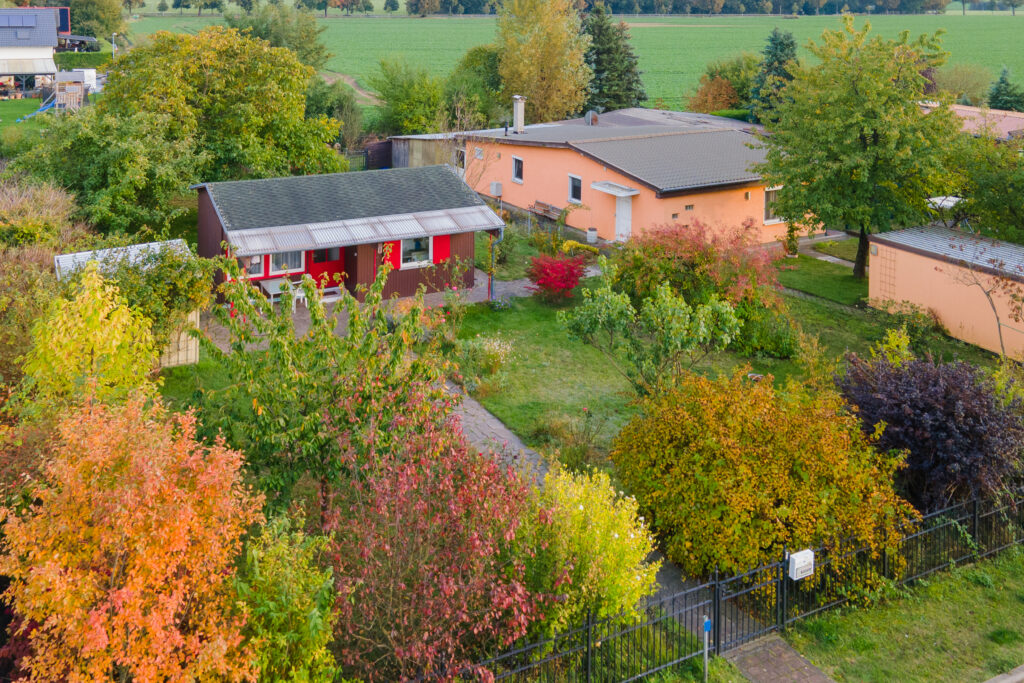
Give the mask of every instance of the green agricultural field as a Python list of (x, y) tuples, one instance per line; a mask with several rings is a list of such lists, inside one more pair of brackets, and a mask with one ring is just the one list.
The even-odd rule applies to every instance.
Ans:
[[(629, 16), (628, 20), (651, 102), (659, 98), (669, 107), (682, 108), (684, 94), (694, 90), (705, 64), (743, 50), (758, 52), (775, 26), (793, 32), (801, 45), (819, 36), (824, 29), (839, 27), (839, 18), (832, 16), (788, 18), (757, 16), (743, 17), (699, 16), (683, 17)], [(334, 57), (327, 63), (328, 70), (354, 77), (366, 89), (369, 77), (382, 57), (402, 55), (440, 75), (445, 75), (467, 48), (493, 40), (495, 25), (494, 17), (431, 17), (423, 19), (397, 14), (393, 17), (332, 16), (321, 20), (327, 28), (323, 38)], [(952, 13), (944, 15), (899, 15), (870, 17), (873, 27), (884, 35), (895, 36), (902, 28), (917, 33), (946, 30), (944, 41), (953, 62), (978, 64), (991, 69), (994, 79), (1003, 65), (1008, 65), (1018, 81), (1024, 80), (1024, 50), (1018, 49), (1024, 16)], [(130, 24), (136, 38), (160, 30), (195, 32), (220, 18), (183, 16), (170, 13), (161, 17), (144, 17)]]

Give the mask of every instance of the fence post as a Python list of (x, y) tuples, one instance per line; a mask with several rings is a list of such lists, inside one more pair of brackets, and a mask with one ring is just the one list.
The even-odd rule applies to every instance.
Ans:
[(786, 617), (788, 609), (787, 602), (787, 583), (786, 579), (787, 573), (787, 547), (784, 543), (782, 559), (777, 573), (778, 581), (777, 589), (778, 617), (778, 627), (780, 631), (785, 631)]
[(714, 573), (713, 608), (714, 621), (713, 640), (713, 650), (716, 655), (721, 655), (721, 625), (722, 621), (721, 614), (721, 590), (719, 572), (717, 566)]
[(981, 546), (979, 536), (979, 511), (978, 498), (974, 497), (972, 504), (972, 536), (976, 549), (976, 553), (980, 554)]
[(586, 616), (586, 625), (587, 629), (586, 638), (586, 657), (585, 682), (590, 683), (592, 674), (592, 633), (593, 623), (592, 612), (588, 609)]

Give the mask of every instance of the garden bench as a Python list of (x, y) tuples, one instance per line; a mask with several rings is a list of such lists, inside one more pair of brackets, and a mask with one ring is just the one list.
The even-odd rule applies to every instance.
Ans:
[(557, 207), (541, 201), (536, 201), (531, 205), (530, 210), (538, 215), (546, 217), (552, 220), (558, 220), (561, 214), (562, 210)]

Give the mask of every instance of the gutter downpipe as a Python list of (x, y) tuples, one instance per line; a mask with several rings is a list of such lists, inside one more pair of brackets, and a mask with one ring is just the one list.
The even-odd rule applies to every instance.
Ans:
[(495, 264), (495, 247), (503, 241), (504, 237), (505, 226), (503, 225), (499, 230), (499, 238), (491, 243), (491, 263), (488, 282), (488, 301), (493, 301), (493, 288)]

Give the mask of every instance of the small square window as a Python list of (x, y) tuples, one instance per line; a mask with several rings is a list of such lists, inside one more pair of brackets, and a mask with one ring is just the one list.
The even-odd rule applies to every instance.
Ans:
[(340, 248), (335, 248), (315, 250), (313, 253), (313, 263), (317, 264), (336, 261), (340, 260)]
[(690, 205), (685, 205), (684, 209), (687, 211), (693, 211), (694, 209), (694, 205), (692, 204), (688, 204)]
[(475, 159), (482, 160), (484, 157), (482, 148), (478, 147), (474, 147), (474, 155)]
[(253, 256), (241, 257), (237, 259), (239, 265), (242, 269), (244, 273), (250, 277), (262, 277), (264, 274), (264, 259), (263, 255), (255, 255)]
[(672, 219), (675, 220), (679, 218), (679, 213), (672, 213), (671, 216)]
[(581, 178), (577, 176), (569, 175), (569, 201), (575, 203), (580, 203), (582, 199), (582, 182)]
[(749, 200), (750, 198), (750, 192), (748, 191), (747, 190), (744, 194), (744, 198), (745, 200)]
[(431, 241), (429, 237), (414, 238), (402, 240), (401, 245), (401, 267), (404, 268), (424, 266), (431, 264)]
[(513, 181), (521, 183), (523, 182), (524, 168), (523, 160), (517, 157), (513, 157), (513, 172), (512, 177)]

